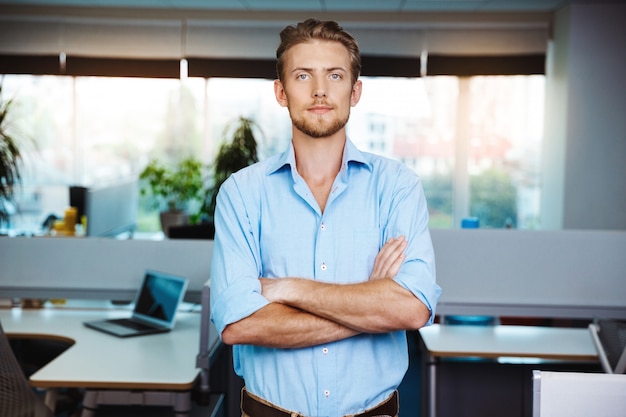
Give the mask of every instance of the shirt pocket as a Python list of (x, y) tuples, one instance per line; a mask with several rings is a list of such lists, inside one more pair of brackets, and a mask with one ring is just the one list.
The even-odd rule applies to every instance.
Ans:
[(372, 270), (375, 260), (380, 248), (380, 230), (373, 228), (362, 229), (362, 228), (353, 230), (352, 249), (352, 276), (353, 282), (362, 282), (368, 280)]

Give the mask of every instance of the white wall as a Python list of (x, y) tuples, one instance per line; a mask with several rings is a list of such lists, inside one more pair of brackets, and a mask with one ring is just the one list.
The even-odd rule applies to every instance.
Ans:
[(626, 73), (626, 54), (623, 43), (626, 38), (626, 4), (573, 4), (556, 13), (552, 42), (549, 49), (547, 75), (546, 126), (542, 212), (542, 227), (546, 229), (626, 229), (626, 95), (624, 91), (624, 77)]

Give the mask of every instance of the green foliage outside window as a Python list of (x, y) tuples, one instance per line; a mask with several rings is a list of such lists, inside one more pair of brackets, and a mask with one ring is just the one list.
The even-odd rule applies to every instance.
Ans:
[(480, 218), (480, 227), (502, 228), (509, 227), (515, 228), (517, 216), (516, 190), (508, 174), (500, 170), (494, 169), (490, 169), (477, 176), (472, 176), (470, 180), (470, 215)]
[[(480, 218), (480, 228), (494, 228), (517, 227), (517, 206), (516, 195), (517, 191), (511, 180), (510, 175), (501, 170), (491, 169), (471, 177), (470, 188), (470, 216)], [(453, 182), (450, 175), (434, 175), (423, 179), (423, 184), (429, 207), (431, 228), (452, 227), (453, 215)]]

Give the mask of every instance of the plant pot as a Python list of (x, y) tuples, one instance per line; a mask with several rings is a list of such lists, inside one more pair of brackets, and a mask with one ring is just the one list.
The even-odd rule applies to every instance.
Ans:
[(176, 225), (183, 225), (188, 224), (189, 220), (189, 216), (186, 212), (179, 210), (173, 211), (164, 211), (160, 213), (160, 218), (162, 230), (166, 237), (169, 237), (169, 227)]

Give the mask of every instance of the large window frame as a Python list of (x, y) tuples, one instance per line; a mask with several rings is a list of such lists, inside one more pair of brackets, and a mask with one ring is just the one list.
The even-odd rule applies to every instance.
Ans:
[[(529, 75), (545, 73), (545, 54), (529, 54), (510, 56), (446, 56), (440, 55), (428, 56), (427, 65), (423, 65), (419, 57), (405, 57), (363, 56), (363, 76), (404, 77), (415, 77), (441, 75), (459, 76), (461, 93), (468, 88), (467, 83), (471, 76), (482, 75)], [(59, 63), (59, 57), (49, 56), (29, 56), (13, 55), (0, 58), (0, 73), (41, 75), (45, 73), (69, 76), (75, 83), (76, 77), (89, 76), (107, 77), (111, 76), (174, 79), (180, 77), (181, 62), (176, 60), (121, 59), (65, 57), (64, 62)], [(188, 58), (188, 77), (201, 77), (207, 80), (216, 77), (226, 77), (274, 79), (274, 60), (258, 59), (226, 59)], [(469, 137), (461, 135), (457, 140), (453, 194), (454, 208), (451, 227), (460, 227), (461, 219), (470, 215), (469, 202), (470, 179), (467, 169), (467, 153)], [(83, 171), (79, 160), (76, 165), (76, 177), (80, 177)], [(458, 120), (459, 133), (467, 121)], [(463, 105), (465, 99), (460, 97), (459, 106)]]

